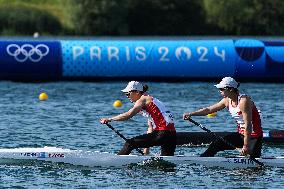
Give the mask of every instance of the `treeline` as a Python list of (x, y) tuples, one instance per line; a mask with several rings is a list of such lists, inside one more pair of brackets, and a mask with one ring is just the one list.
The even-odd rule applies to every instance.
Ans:
[(213, 35), (275, 35), (280, 36), (284, 34), (284, 0), (5, 0), (0, 0), (0, 31), (1, 35), (31, 35), (35, 32), (46, 35), (62, 35), (105, 36), (109, 35), (114, 36), (172, 36)]

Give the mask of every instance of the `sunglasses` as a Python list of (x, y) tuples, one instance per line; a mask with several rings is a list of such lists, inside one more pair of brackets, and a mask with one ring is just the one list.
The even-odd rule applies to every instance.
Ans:
[(125, 94), (128, 98), (130, 96), (133, 91), (129, 91), (131, 92), (126, 92)]
[(219, 91), (223, 91), (228, 90), (230, 89), (227, 87), (223, 88), (219, 88)]
[(134, 90), (132, 91), (127, 92), (124, 94), (128, 97), (132, 94), (130, 93), (137, 92), (137, 90)]

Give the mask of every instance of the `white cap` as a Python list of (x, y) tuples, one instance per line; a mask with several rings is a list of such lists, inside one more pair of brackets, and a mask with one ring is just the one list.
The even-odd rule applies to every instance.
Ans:
[(215, 85), (214, 86), (220, 89), (221, 88), (229, 87), (232, 88), (238, 88), (238, 84), (239, 86), (238, 82), (234, 81), (236, 80), (231, 77), (224, 77), (219, 84)]
[(127, 93), (125, 92), (136, 91), (142, 91), (143, 93), (143, 85), (137, 81), (130, 81), (126, 87), (125, 89), (121, 90), (122, 92)]

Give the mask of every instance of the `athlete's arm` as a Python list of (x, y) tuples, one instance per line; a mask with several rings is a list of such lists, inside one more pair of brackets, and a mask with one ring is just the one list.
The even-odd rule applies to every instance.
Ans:
[(138, 100), (137, 100), (132, 108), (126, 112), (110, 118), (103, 118), (99, 121), (103, 124), (107, 123), (111, 121), (122, 121), (130, 119), (132, 117), (142, 110), (143, 107), (145, 106), (146, 100), (144, 97), (142, 97)]
[(204, 116), (214, 112), (216, 112), (220, 110), (225, 108), (226, 107), (226, 103), (227, 99), (225, 98), (222, 99), (222, 100), (215, 104), (208, 107), (199, 109), (199, 110), (192, 112), (188, 112), (183, 114), (183, 119), (186, 120), (190, 118), (192, 116)]
[(241, 112), (242, 112), (244, 124), (244, 129), (245, 127), (244, 134), (244, 143), (241, 154), (244, 155), (245, 155), (249, 154), (250, 144), (249, 144), (251, 132), (252, 132), (252, 102), (249, 97), (242, 97), (240, 101), (239, 107)]

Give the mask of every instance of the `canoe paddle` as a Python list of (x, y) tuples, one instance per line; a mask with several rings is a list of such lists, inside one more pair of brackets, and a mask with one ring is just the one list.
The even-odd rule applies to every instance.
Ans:
[[(213, 132), (208, 129), (201, 124), (198, 123), (190, 118), (188, 120), (197, 126), (198, 126), (205, 131), (211, 134), (216, 138), (220, 139), (222, 141), (226, 144), (235, 149), (237, 149), (237, 147), (232, 144), (228, 141), (226, 140), (222, 137), (217, 135)], [(249, 158), (257, 164), (261, 166), (262, 167), (265, 165), (261, 162), (257, 160), (253, 157), (249, 156)]]
[[(105, 124), (111, 129), (119, 136), (127, 142), (128, 142), (130, 141), (126, 138), (118, 131), (108, 123)], [(136, 148), (134, 149), (142, 155), (144, 155), (143, 151), (139, 150), (141, 149)], [(131, 143), (130, 144), (131, 146)]]

